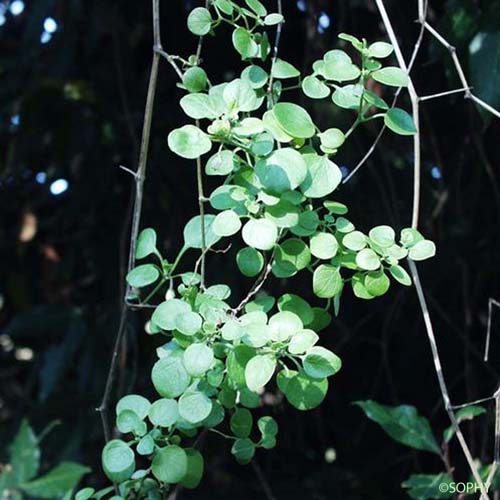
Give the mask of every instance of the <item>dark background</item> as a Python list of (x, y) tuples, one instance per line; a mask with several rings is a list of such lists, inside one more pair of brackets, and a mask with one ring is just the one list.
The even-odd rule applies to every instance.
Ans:
[[(0, 452), (11, 439), (23, 415), (40, 431), (56, 418), (62, 422), (44, 441), (44, 467), (69, 458), (92, 466), (95, 472), (86, 478), (89, 485), (103, 485), (99, 462), (103, 438), (98, 412), (120, 312), (129, 233), (133, 179), (117, 165), (135, 169), (151, 58), (152, 35), (150, 3), (113, 0), (26, 0), (23, 13), (13, 16), (5, 0), (0, 5), (0, 101)], [(438, 439), (448, 423), (442, 405), (415, 291), (394, 285), (386, 297), (365, 303), (346, 292), (340, 317), (322, 335), (321, 342), (341, 355), (345, 367), (333, 380), (326, 402), (318, 409), (304, 414), (279, 401), (264, 409), (279, 421), (280, 433), (276, 449), (256, 455), (277, 499), (405, 499), (399, 484), (413, 472), (436, 473), (443, 470), (438, 458), (424, 452), (414, 452), (392, 441), (351, 402), (371, 398), (384, 404), (412, 404), (431, 420)], [(493, 394), (499, 379), (498, 316), (494, 317), (490, 364), (481, 362), (490, 296), (499, 299), (500, 121), (484, 114), (459, 94), (422, 104), (423, 155), (421, 231), (437, 243), (437, 257), (420, 266), (453, 401), (457, 403)], [(167, 151), (167, 132), (187, 122), (177, 103), (182, 93), (167, 62), (161, 62), (142, 226), (157, 229), (164, 252), (173, 257), (185, 222), (196, 212), (195, 168)], [(363, 230), (385, 222), (399, 229), (410, 224), (412, 177), (411, 139), (386, 135), (366, 166), (334, 196), (351, 207), (351, 219)], [(337, 33), (344, 31), (373, 40), (386, 38), (375, 5), (371, 0), (284, 0), (286, 20), (280, 55), (307, 72), (315, 59), (337, 44)], [(475, 92), (500, 108), (500, 1), (442, 0), (430, 2), (429, 19), (456, 47)], [(230, 445), (212, 433), (202, 442), (207, 466), (201, 488), (180, 498), (254, 499), (264, 494), (253, 469), (236, 465), (229, 453)], [(150, 371), (158, 340), (144, 334), (145, 313), (130, 314), (114, 398), (132, 391), (151, 395)], [(460, 87), (448, 54), (426, 35), (413, 76), (421, 96)], [(197, 2), (161, 1), (163, 46), (171, 53), (187, 56), (195, 51), (197, 41), (187, 30), (184, 19)], [(227, 31), (221, 29), (205, 44), (203, 60), (213, 82), (231, 78), (240, 69)], [(418, 35), (416, 1), (386, 1), (407, 59)], [(235, 247), (228, 254), (210, 257), (208, 280), (232, 285), (236, 301), (252, 283), (235, 272)], [(465, 429), (475, 457), (491, 461), (493, 444), (493, 408)], [(370, 122), (337, 157), (338, 164), (351, 170), (377, 135), (379, 123)], [(321, 128), (348, 126), (351, 116), (326, 102), (306, 103)], [(273, 295), (292, 288), (312, 300), (308, 277), (270, 283), (266, 289)], [(486, 53), (470, 58), (468, 45), (480, 33), (490, 38)], [(461, 481), (469, 477), (457, 445), (452, 445), (452, 460)], [(47, 16), (59, 23), (50, 40), (41, 41)], [(67, 191), (53, 195), (56, 179), (68, 181)], [(328, 464), (324, 457), (327, 448), (335, 448), (337, 460)], [(406, 95), (400, 105), (410, 110)]]

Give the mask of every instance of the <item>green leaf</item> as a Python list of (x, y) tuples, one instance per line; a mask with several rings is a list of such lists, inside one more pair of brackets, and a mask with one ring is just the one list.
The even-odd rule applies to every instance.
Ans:
[(377, 245), (383, 248), (387, 248), (395, 244), (395, 233), (393, 229), (389, 226), (381, 225), (374, 228), (370, 230), (369, 235), (370, 239)]
[(199, 36), (203, 36), (209, 33), (211, 29), (211, 25), (213, 20), (209, 11), (205, 8), (201, 7), (197, 7), (191, 11), (188, 17), (187, 24), (189, 30), (194, 34)]
[[(278, 425), (274, 418), (269, 416), (265, 416), (258, 419), (257, 425), (260, 431), (262, 439), (261, 440), (261, 445), (266, 449), (274, 447), (275, 439), (278, 433)], [(272, 443), (272, 446), (268, 445)]]
[(273, 113), (280, 127), (287, 133), (293, 137), (298, 138), (309, 138), (315, 135), (315, 127), (309, 114), (301, 107), (295, 104), (291, 103), (280, 102), (274, 106)]
[(335, 150), (339, 148), (344, 143), (345, 139), (345, 135), (340, 129), (336, 128), (331, 128), (317, 135), (319, 138), (323, 147), (331, 150)]
[(293, 334), (293, 335), (288, 346), (288, 351), (292, 354), (302, 354), (311, 349), (314, 345), (319, 339), (318, 335), (312, 330), (306, 329), (305, 330), (301, 330)]
[(276, 368), (276, 359), (270, 355), (258, 355), (249, 360), (245, 368), (245, 379), (247, 387), (252, 391), (257, 391), (266, 385), (272, 377)]
[(145, 397), (138, 395), (133, 394), (122, 397), (117, 404), (116, 409), (116, 415), (118, 415), (122, 412), (126, 410), (130, 410), (138, 416), (140, 420), (143, 420), (148, 414), (151, 404)]
[(212, 402), (208, 396), (201, 392), (190, 390), (180, 396), (178, 403), (178, 408), (180, 416), (192, 424), (196, 424), (208, 417), (212, 409)]
[(259, 66), (255, 65), (250, 65), (245, 68), (241, 74), (241, 78), (248, 80), (253, 89), (259, 89), (265, 86), (268, 80), (269, 76), (267, 72)]
[(453, 490), (452, 486), (455, 484), (453, 478), (447, 473), (441, 473), (436, 475), (416, 474), (411, 475), (407, 480), (402, 483), (402, 487), (408, 490), (408, 494), (412, 499), (419, 500), (450, 498), (453, 496)]
[(390, 274), (392, 275), (395, 280), (402, 284), (406, 286), (411, 286), (412, 282), (411, 278), (405, 269), (399, 265), (392, 265), (389, 269)]
[(83, 476), (92, 469), (72, 462), (63, 462), (44, 475), (34, 480), (21, 484), (20, 487), (27, 495), (40, 499), (51, 499), (55, 497), (62, 497), (67, 491), (76, 487)]
[(137, 445), (136, 450), (139, 455), (144, 455), (142, 456), (151, 455), (153, 452), (155, 447), (155, 443), (153, 437), (152, 439), (151, 435), (147, 434), (141, 438)]
[(324, 57), (323, 76), (329, 80), (332, 80), (340, 82), (348, 81), (358, 79), (361, 73), (359, 68), (353, 64), (351, 58), (342, 50), (335, 49), (326, 53)]
[(232, 39), (233, 45), (244, 61), (245, 60), (251, 58), (257, 57), (259, 47), (255, 42), (253, 38), (251, 33), (247, 30), (240, 27), (233, 31)]
[(242, 231), (242, 236), (245, 243), (251, 247), (260, 250), (270, 250), (275, 246), (278, 236), (278, 231), (276, 225), (271, 220), (265, 219), (250, 219), (245, 224)]
[(392, 54), (393, 48), (391, 44), (384, 42), (373, 42), (368, 48), (368, 53), (369, 57), (380, 58), (385, 58)]
[(356, 263), (359, 268), (366, 270), (377, 270), (380, 266), (380, 260), (376, 253), (372, 249), (366, 248), (359, 252), (356, 256)]
[(272, 67), (271, 74), (273, 78), (280, 79), (286, 79), (298, 77), (300, 76), (300, 71), (296, 67), (289, 63), (283, 60), (278, 58), (274, 63)]
[(272, 340), (279, 342), (284, 342), (297, 332), (303, 329), (303, 324), (299, 316), (293, 312), (289, 311), (280, 311), (280, 312), (272, 316), (269, 322)]
[(250, 439), (246, 438), (240, 438), (235, 441), (232, 447), (231, 452), (235, 457), (238, 462), (242, 464), (246, 464), (251, 461), (255, 453), (255, 445)]
[(315, 76), (311, 75), (304, 78), (301, 85), (303, 91), (305, 95), (313, 99), (322, 99), (328, 97), (330, 93), (330, 89), (328, 86)]
[(266, 16), (264, 20), (264, 24), (267, 26), (273, 26), (279, 24), (283, 22), (284, 18), (281, 14), (275, 13), (271, 13)]
[(9, 482), (11, 486), (16, 486), (21, 483), (29, 480), (36, 476), (38, 472), (40, 464), (40, 449), (38, 444), (38, 440), (27, 420), (22, 419), (19, 429), (13, 441), (9, 446), (10, 456), (9, 462), (12, 469), (8, 475)]
[(207, 162), (205, 167), (205, 171), (207, 175), (219, 175), (224, 176), (229, 174), (233, 171), (234, 167), (234, 152), (227, 150), (222, 150), (211, 157)]
[(273, 273), (279, 277), (290, 277), (308, 266), (311, 260), (311, 254), (308, 246), (301, 240), (297, 238), (290, 238), (278, 246), (275, 257), (275, 261), (273, 267)]
[(214, 354), (212, 349), (203, 343), (193, 343), (185, 351), (183, 357), (184, 366), (189, 374), (194, 377), (200, 377), (206, 373), (210, 368), (214, 360)]
[(389, 108), (388, 104), (380, 97), (375, 93), (367, 89), (365, 89), (363, 93), (364, 101), (365, 101), (373, 106), (377, 107), (383, 110), (388, 110)]
[(413, 119), (410, 114), (403, 110), (398, 108), (390, 108), (384, 116), (384, 122), (387, 127), (397, 134), (405, 136), (410, 135), (414, 135), (417, 131)]
[(248, 277), (252, 277), (256, 276), (260, 273), (263, 268), (264, 264), (264, 259), (261, 253), (254, 249), (255, 248), (247, 247), (240, 250), (237, 255), (236, 259), (238, 267), (243, 275)]
[[(480, 415), (481, 415), (487, 412), (483, 407), (479, 406), (468, 406), (457, 411), (456, 415), (457, 423), (459, 424), (466, 420), (471, 420)], [(443, 435), (443, 439), (447, 442), (451, 440), (455, 433), (455, 427), (451, 426), (444, 431)]]
[(116, 420), (116, 424), (119, 431), (124, 434), (127, 433), (134, 432), (142, 427), (143, 427), (142, 423), (137, 414), (131, 410), (122, 410), (118, 415)]
[(223, 98), (230, 112), (249, 112), (253, 111), (259, 107), (263, 99), (258, 99), (254, 90), (248, 80), (239, 78), (227, 83), (223, 90)]
[(186, 302), (175, 298), (163, 302), (157, 307), (153, 313), (152, 318), (153, 323), (157, 325), (164, 330), (170, 331), (176, 329), (176, 320), (178, 316), (191, 312), (191, 306)]
[(313, 290), (315, 295), (321, 298), (331, 298), (338, 294), (342, 290), (343, 282), (338, 268), (331, 265), (324, 264), (317, 267), (313, 274)]
[(418, 414), (416, 408), (412, 406), (404, 405), (393, 407), (383, 405), (371, 400), (359, 401), (355, 403), (364, 411), (367, 417), (379, 424), (391, 438), (405, 445), (416, 449), (433, 452), (440, 455), (440, 449), (433, 434), (428, 420)]
[(233, 14), (234, 8), (232, 2), (229, 0), (213, 0), (215, 1), (215, 5), (224, 13), (230, 16)]
[(359, 109), (361, 101), (361, 97), (363, 93), (363, 87), (358, 84), (351, 84), (343, 87), (337, 88), (332, 95), (332, 99), (335, 104), (340, 107), (344, 109), (352, 109), (356, 110)]
[(385, 294), (388, 290), (390, 286), (390, 281), (386, 274), (382, 271), (375, 271), (367, 274), (364, 281), (364, 285), (369, 294), (375, 297), (381, 296)]
[(240, 229), (242, 224), (238, 215), (232, 210), (227, 210), (218, 214), (215, 218), (212, 227), (213, 232), (216, 236), (225, 237), (233, 235), (237, 233)]
[(275, 140), (281, 143), (287, 143), (292, 141), (293, 137), (284, 130), (278, 121), (273, 111), (271, 110), (264, 113), (263, 118), (263, 122), (266, 129), (272, 136)]
[(298, 316), (303, 324), (306, 325), (310, 324), (314, 318), (314, 313), (312, 307), (303, 299), (297, 295), (293, 294), (285, 294), (279, 298), (278, 303), (278, 309), (281, 311), (286, 311), (291, 312)]
[(342, 240), (342, 244), (347, 248), (354, 251), (359, 251), (366, 247), (367, 243), (367, 238), (364, 234), (359, 231), (352, 231), (344, 236)]
[(344, 33), (340, 33), (338, 36), (339, 39), (347, 41), (355, 48), (360, 51), (361, 51), (363, 47), (363, 43), (359, 39), (352, 35)]
[(436, 248), (434, 243), (429, 240), (421, 240), (411, 247), (409, 251), (409, 258), (415, 261), (420, 261), (425, 260), (434, 256), (436, 252)]
[(255, 356), (255, 349), (245, 345), (238, 345), (227, 355), (226, 364), (228, 375), (232, 382), (238, 387), (246, 387), (245, 374), (245, 369), (248, 362), (251, 359)]
[(320, 346), (316, 346), (309, 349), (303, 359), (303, 367), (306, 374), (312, 378), (319, 379), (323, 379), (333, 375), (339, 371), (342, 365), (340, 358), (330, 351)]
[(304, 195), (310, 198), (322, 198), (333, 192), (339, 185), (342, 179), (342, 175), (340, 170), (336, 164), (332, 162), (325, 156), (320, 156), (316, 154), (307, 154), (303, 156), (306, 161), (307, 167), (307, 174), (301, 186)]
[(203, 321), (199, 313), (189, 311), (181, 314), (177, 314), (174, 321), (175, 329), (185, 335), (190, 336), (194, 335), (201, 330)]
[(149, 419), (153, 425), (167, 428), (170, 427), (176, 423), (179, 417), (178, 404), (176, 400), (163, 398), (156, 401), (152, 404), (148, 414)]
[(183, 84), (189, 92), (195, 93), (200, 92), (206, 89), (208, 82), (208, 78), (206, 73), (204, 69), (199, 67), (192, 67), (187, 69), (182, 78)]
[(114, 439), (107, 443), (102, 452), (102, 467), (107, 477), (113, 482), (120, 483), (130, 478), (135, 469), (135, 458), (134, 453), (130, 447), (122, 440)]
[(195, 489), (199, 484), (203, 476), (204, 470), (204, 461), (203, 457), (199, 451), (192, 448), (188, 448), (184, 450), (187, 456), (187, 471), (180, 483), (183, 486), (188, 489)]
[(144, 264), (136, 267), (129, 272), (126, 277), (127, 282), (130, 286), (138, 288), (147, 286), (157, 281), (160, 276), (160, 273), (157, 267), (152, 264)]
[(389, 86), (398, 87), (407, 87), (409, 80), (408, 76), (403, 70), (398, 67), (386, 67), (372, 73), (371, 76), (372, 78), (381, 83)]
[(136, 259), (142, 259), (152, 254), (156, 253), (156, 243), (157, 239), (155, 229), (148, 228), (141, 231), (138, 237), (136, 247)]
[(251, 432), (253, 423), (253, 418), (251, 413), (248, 409), (242, 408), (238, 408), (235, 412), (231, 417), (230, 422), (230, 426), (231, 430), (236, 437), (241, 438), (248, 438)]
[(202, 93), (192, 93), (181, 98), (180, 103), (181, 107), (186, 115), (194, 119), (216, 119), (219, 115), (218, 110), (214, 107), (213, 102), (209, 95)]
[(151, 375), (153, 384), (158, 393), (163, 397), (168, 398), (175, 398), (183, 394), (189, 385), (190, 381), (190, 377), (182, 361), (183, 350), (175, 351), (169, 356), (158, 360), (153, 367)]
[(336, 254), (338, 250), (338, 244), (336, 238), (330, 233), (323, 232), (319, 232), (314, 235), (310, 240), (310, 244), (311, 254), (316, 257), (323, 260), (327, 260), (333, 258)]
[[(203, 245), (202, 236), (202, 217), (198, 215), (192, 218), (186, 225), (183, 232), (184, 240), (184, 244), (186, 248), (202, 249)], [(212, 226), (215, 219), (215, 215), (209, 214), (204, 216), (205, 240), (206, 248), (210, 248), (220, 240), (220, 237), (213, 232)]]
[(212, 143), (208, 135), (194, 125), (186, 125), (182, 127), (171, 131), (168, 137), (168, 145), (171, 151), (184, 158), (191, 159), (195, 159), (208, 152), (212, 148)]
[(296, 408), (303, 411), (312, 409), (317, 407), (324, 399), (328, 390), (328, 381), (326, 378), (322, 380), (314, 379), (310, 377), (303, 371), (298, 372), (293, 370), (283, 370), (278, 375), (277, 380), (278, 386), (285, 395), (290, 404)]
[(87, 500), (92, 497), (95, 491), (95, 489), (90, 487), (86, 487), (78, 491), (75, 496), (75, 500)]
[(257, 162), (255, 171), (260, 181), (264, 187), (272, 193), (280, 194), (295, 189), (303, 182), (306, 177), (307, 171), (307, 166), (302, 155), (291, 148), (283, 148), (275, 151), (267, 158)]
[(470, 75), (470, 83), (476, 96), (497, 109), (500, 108), (500, 31), (481, 31), (471, 41), (469, 47)]
[(410, 248), (417, 244), (420, 241), (424, 240), (424, 237), (416, 229), (410, 228), (406, 228), (401, 231), (401, 244), (405, 246), (406, 248)]
[(185, 477), (188, 471), (188, 457), (186, 451), (180, 447), (175, 445), (171, 445), (164, 448), (158, 449), (157, 450), (154, 455), (151, 469), (154, 476), (160, 481), (173, 484), (178, 483)]

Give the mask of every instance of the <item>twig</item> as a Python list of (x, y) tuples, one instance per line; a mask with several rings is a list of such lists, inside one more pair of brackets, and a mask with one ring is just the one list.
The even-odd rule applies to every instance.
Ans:
[[(278, 57), (279, 46), (281, 38), (282, 28), (282, 22), (279, 22), (276, 28), (276, 32), (274, 44), (272, 53), (271, 66), (270, 76), (268, 86), (268, 99), (269, 107), (272, 107), (273, 103), (273, 99), (272, 95), (274, 78), (273, 77), (273, 69)], [(282, 15), (282, 0), (277, 0), (277, 10), (280, 15)]]
[(250, 462), (260, 483), (265, 496), (269, 500), (277, 500), (273, 493), (271, 488), (261, 468), (255, 459)]
[(268, 277), (272, 269), (272, 261), (273, 257), (271, 257), (269, 262), (266, 266), (261, 274), (252, 287), (251, 291), (247, 295), (239, 304), (233, 311), (236, 316), (246, 305), (261, 289)]
[(454, 94), (458, 93), (462, 93), (466, 91), (471, 89), (467, 87), (468, 88), (461, 88), (453, 90), (445, 91), (438, 93), (430, 95), (424, 96), (420, 96), (418, 101), (422, 102)]
[[(136, 242), (139, 231), (142, 210), (143, 188), (146, 171), (150, 139), (152, 119), (160, 56), (157, 51), (153, 51), (153, 55), (145, 109), (141, 143), (137, 172), (133, 173), (135, 184), (135, 198), (131, 229), (128, 265), (129, 272), (135, 264)], [(117, 362), (126, 326), (128, 308), (127, 299), (132, 288), (127, 284), (125, 296), (121, 311), (118, 331), (116, 336), (109, 370), (102, 399), (98, 410), (101, 416), (105, 440), (108, 441), (110, 437), (110, 428), (108, 420), (108, 409), (117, 368)], [(159, 0), (152, 0), (153, 14), (154, 47), (161, 47), (159, 7)]]
[(492, 318), (493, 310), (493, 306), (500, 308), (500, 302), (499, 302), (492, 298), (489, 298), (488, 305), (488, 315), (487, 332), (485, 344), (484, 359), (486, 363), (489, 359), (490, 341), (491, 335)]

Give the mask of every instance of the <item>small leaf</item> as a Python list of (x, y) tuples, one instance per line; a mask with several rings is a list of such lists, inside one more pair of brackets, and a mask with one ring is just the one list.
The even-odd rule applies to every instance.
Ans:
[(160, 276), (160, 273), (157, 267), (151, 264), (144, 264), (136, 267), (129, 272), (126, 277), (127, 282), (130, 286), (138, 288), (147, 286), (157, 281)]
[(322, 99), (328, 97), (330, 93), (330, 89), (328, 86), (315, 76), (308, 76), (303, 79), (301, 86), (303, 91), (305, 95), (313, 99)]
[(189, 374), (194, 377), (199, 377), (205, 374), (209, 370), (213, 363), (214, 359), (214, 354), (213, 349), (209, 347), (204, 343), (193, 343), (184, 351), (183, 358), (184, 366)]
[(188, 470), (188, 457), (185, 451), (180, 447), (175, 445), (171, 445), (164, 448), (157, 449), (153, 458), (151, 470), (154, 476), (160, 481), (173, 484), (180, 482), (185, 476)]
[(178, 408), (180, 416), (192, 424), (196, 424), (202, 421), (209, 416), (212, 409), (212, 402), (204, 393), (192, 390), (190, 390), (181, 395), (178, 402)]
[(236, 257), (238, 267), (243, 275), (248, 277), (252, 277), (256, 276), (260, 273), (263, 268), (264, 264), (264, 259), (261, 253), (254, 249), (255, 248), (247, 247), (239, 251)]
[(208, 82), (208, 78), (206, 73), (204, 69), (196, 66), (197, 67), (192, 67), (186, 70), (182, 77), (183, 84), (189, 92), (195, 93), (200, 92), (206, 89)]
[(372, 73), (371, 76), (372, 78), (381, 83), (389, 86), (398, 87), (407, 87), (409, 80), (408, 76), (403, 70), (398, 67), (386, 67)]
[(10, 464), (12, 469), (8, 476), (14, 486), (31, 479), (37, 475), (40, 464), (40, 449), (38, 443), (38, 439), (34, 433), (27, 420), (22, 419), (19, 429), (13, 441), (9, 446), (10, 456)]
[(245, 368), (245, 379), (247, 387), (254, 392), (265, 386), (269, 381), (274, 373), (276, 366), (276, 361), (274, 357), (270, 355), (258, 355), (249, 360)]
[(211, 29), (211, 25), (213, 20), (209, 11), (205, 8), (201, 7), (197, 7), (189, 14), (187, 22), (188, 28), (192, 33), (199, 36), (203, 36), (209, 33)]
[(214, 234), (221, 237), (225, 237), (233, 235), (237, 233), (240, 229), (242, 224), (238, 215), (232, 210), (227, 210), (218, 214), (214, 220), (212, 227)]
[(303, 360), (304, 371), (311, 377), (317, 379), (323, 379), (333, 375), (339, 371), (342, 365), (340, 358), (330, 351), (320, 346), (316, 346), (308, 350)]
[(278, 386), (285, 395), (290, 404), (301, 411), (310, 410), (319, 406), (324, 399), (328, 390), (328, 381), (326, 378), (322, 380), (311, 378), (303, 371), (298, 372), (293, 370), (282, 371), (278, 374), (277, 380)]
[(238, 462), (242, 464), (246, 464), (251, 461), (255, 453), (255, 444), (251, 440), (247, 438), (237, 439), (234, 443), (232, 447), (231, 452), (235, 457)]
[(389, 226), (381, 225), (374, 228), (370, 230), (369, 235), (370, 239), (377, 245), (383, 248), (391, 247), (395, 242), (395, 233), (393, 229)]
[(393, 439), (405, 445), (413, 448), (432, 452), (440, 455), (440, 449), (433, 434), (428, 420), (418, 414), (417, 410), (413, 406), (404, 405), (395, 407), (385, 406), (370, 400), (365, 401), (359, 401), (355, 403), (364, 411), (367, 417), (379, 424)]
[(313, 290), (316, 296), (323, 298), (331, 298), (338, 294), (342, 289), (343, 284), (339, 269), (331, 265), (320, 265), (315, 270), (313, 274)]
[(411, 278), (405, 269), (399, 265), (394, 265), (389, 268), (389, 271), (395, 280), (402, 284), (406, 286), (411, 286), (412, 281)]
[(384, 122), (389, 129), (396, 133), (400, 135), (414, 135), (417, 131), (415, 125), (411, 116), (405, 111), (401, 109), (397, 108), (390, 108), (384, 116)]
[(356, 256), (356, 263), (358, 267), (364, 270), (377, 270), (380, 266), (380, 259), (372, 249), (366, 248), (359, 252)]
[(274, 78), (279, 79), (285, 79), (294, 78), (300, 76), (300, 71), (291, 64), (283, 60), (278, 58), (275, 62), (272, 67), (271, 73)]
[(280, 102), (274, 106), (273, 113), (282, 129), (293, 137), (300, 138), (311, 138), (315, 133), (315, 127), (309, 114), (301, 107), (295, 104), (291, 103)]
[(409, 253), (409, 258), (415, 261), (420, 261), (425, 260), (434, 256), (436, 252), (436, 248), (434, 243), (429, 240), (420, 240), (415, 245), (410, 248)]
[(190, 377), (186, 370), (182, 361), (183, 350), (173, 352), (169, 356), (158, 360), (153, 367), (151, 374), (153, 384), (157, 392), (164, 398), (175, 398), (183, 394), (189, 385), (190, 381)]
[(187, 456), (187, 471), (185, 475), (180, 482), (185, 488), (190, 489), (195, 489), (199, 484), (203, 476), (204, 470), (204, 461), (203, 457), (199, 451), (192, 448), (188, 448), (184, 450)]
[(142, 259), (156, 252), (156, 243), (157, 239), (155, 229), (148, 228), (141, 231), (138, 237), (136, 247), (136, 259)]
[(302, 354), (311, 349), (314, 345), (319, 339), (318, 335), (312, 330), (305, 329), (300, 331), (296, 332), (291, 339), (289, 344), (288, 349), (291, 354)]
[(52, 499), (56, 497), (62, 497), (67, 491), (76, 487), (84, 475), (90, 472), (90, 468), (71, 462), (63, 462), (42, 476), (29, 482), (24, 483), (20, 485), (21, 489), (30, 496), (39, 499)]
[(258, 53), (258, 46), (255, 42), (253, 38), (251, 33), (247, 30), (243, 28), (239, 27), (233, 32), (232, 39), (233, 45), (239, 54), (241, 55), (243, 60), (251, 58), (257, 57)]
[(277, 13), (271, 13), (266, 16), (264, 20), (265, 25), (269, 26), (273, 26), (282, 23), (284, 19), (282, 15)]
[(253, 423), (253, 419), (252, 415), (250, 411), (244, 408), (238, 408), (235, 412), (231, 417), (230, 422), (230, 426), (231, 430), (236, 437), (241, 438), (248, 438), (251, 432)]
[(193, 125), (186, 125), (178, 129), (173, 130), (168, 136), (168, 146), (173, 152), (182, 157), (189, 159), (195, 159), (211, 150), (212, 145), (211, 141), (207, 134), (206, 134), (197, 127)]
[(368, 47), (368, 51), (369, 57), (380, 58), (385, 58), (392, 54), (393, 48), (391, 44), (384, 42), (374, 42)]
[(212, 226), (216, 215), (208, 214), (203, 216), (205, 217), (197, 216), (193, 217), (186, 225), (183, 232), (185, 247), (189, 248), (202, 249), (203, 245), (202, 230), (202, 218), (204, 222), (205, 236), (205, 242), (206, 248), (212, 247), (221, 239), (213, 231)]
[(179, 417), (178, 404), (176, 400), (163, 398), (154, 402), (148, 412), (148, 417), (152, 424), (156, 426), (166, 427), (170, 427), (176, 423)]
[(135, 459), (134, 454), (130, 447), (123, 441), (115, 438), (107, 443), (102, 452), (102, 467), (107, 477), (113, 482), (118, 483), (129, 479), (135, 469)]
[(278, 236), (277, 226), (271, 221), (267, 219), (249, 219), (243, 227), (242, 235), (244, 242), (251, 247), (260, 250), (270, 250), (275, 246)]
[(317, 135), (319, 136), (321, 143), (321, 145), (329, 149), (338, 149), (344, 143), (345, 139), (345, 135), (340, 129), (336, 128), (331, 128)]
[(416, 474), (411, 475), (407, 480), (402, 483), (402, 487), (408, 490), (408, 495), (415, 500), (420, 500), (439, 499), (450, 498), (454, 496), (454, 490), (453, 485), (455, 485), (453, 478), (448, 473), (441, 473), (436, 475)]

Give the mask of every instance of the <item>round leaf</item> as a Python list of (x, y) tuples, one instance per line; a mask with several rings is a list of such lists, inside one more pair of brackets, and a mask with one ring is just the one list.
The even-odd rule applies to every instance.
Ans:
[(124, 442), (115, 438), (107, 443), (102, 452), (102, 467), (107, 477), (113, 482), (120, 483), (130, 478), (135, 469), (135, 458), (134, 453), (130, 447)]
[(156, 252), (156, 243), (157, 239), (156, 237), (156, 233), (152, 228), (148, 228), (141, 231), (138, 237), (136, 247), (136, 259), (142, 259)]
[(359, 252), (356, 256), (356, 263), (359, 268), (366, 270), (377, 270), (380, 266), (380, 260), (376, 253), (372, 249), (366, 248)]
[(314, 331), (307, 329), (301, 330), (295, 333), (289, 343), (288, 349), (291, 354), (302, 354), (311, 349), (314, 345), (319, 339), (318, 335)]
[(409, 79), (407, 74), (401, 69), (397, 67), (386, 67), (372, 73), (372, 78), (381, 83), (389, 86), (398, 87), (404, 87), (408, 85)]
[(241, 226), (241, 222), (239, 216), (232, 210), (227, 210), (218, 214), (215, 218), (212, 227), (214, 234), (221, 237), (225, 237), (230, 236), (236, 234), (240, 230)]
[(196, 391), (186, 391), (179, 399), (178, 404), (178, 408), (180, 416), (190, 423), (195, 424), (201, 422), (208, 417), (212, 409), (212, 402), (204, 393)]
[(241, 438), (248, 438), (250, 434), (252, 429), (253, 419), (252, 415), (250, 411), (244, 408), (238, 408), (235, 412), (231, 417), (230, 422), (230, 426), (231, 430), (236, 437)]
[(415, 261), (419, 261), (427, 259), (432, 257), (436, 254), (436, 249), (435, 245), (432, 241), (428, 240), (421, 240), (411, 247), (409, 251), (409, 258)]
[(149, 419), (153, 425), (163, 427), (170, 427), (176, 423), (179, 417), (178, 406), (177, 401), (173, 399), (161, 399), (156, 401), (152, 404), (148, 415)]
[(184, 366), (189, 374), (194, 377), (199, 377), (205, 374), (205, 372), (209, 370), (214, 360), (214, 354), (212, 349), (203, 343), (191, 344), (184, 352), (183, 357)]
[(383, 226), (378, 226), (370, 230), (369, 235), (370, 239), (377, 245), (383, 248), (391, 247), (395, 242), (395, 233), (393, 229), (389, 226), (381, 225)]
[(322, 99), (326, 97), (330, 94), (330, 88), (315, 76), (306, 76), (302, 82), (302, 89), (305, 95), (313, 99)]
[[(203, 245), (202, 236), (202, 216), (195, 216), (185, 226), (183, 234), (184, 238), (184, 245), (188, 248), (202, 249)], [(205, 232), (205, 244), (207, 249), (217, 243), (221, 238), (214, 233), (212, 226), (215, 219), (215, 215), (210, 214), (203, 216)]]
[(396, 133), (400, 135), (414, 135), (417, 131), (412, 117), (405, 111), (401, 109), (397, 108), (390, 108), (384, 116), (384, 122), (389, 129)]
[(253, 277), (258, 275), (261, 271), (264, 265), (264, 259), (261, 253), (254, 249), (255, 248), (247, 247), (239, 251), (236, 257), (238, 267), (243, 275), (249, 277)]
[(212, 145), (211, 141), (207, 134), (206, 134), (197, 127), (193, 125), (186, 125), (178, 129), (173, 130), (168, 136), (168, 146), (173, 152), (182, 157), (189, 159), (195, 159), (211, 150)]
[(289, 369), (288, 372), (283, 371), (278, 374), (277, 380), (279, 388), (285, 395), (288, 401), (296, 408), (303, 411), (312, 409), (318, 406), (325, 398), (328, 388), (328, 381), (326, 378), (322, 380), (312, 378), (307, 375), (304, 371), (298, 372)]
[(339, 371), (341, 367), (341, 362), (340, 358), (330, 351), (320, 346), (316, 346), (308, 350), (303, 360), (304, 371), (311, 377), (317, 379), (323, 379), (332, 375), (333, 375)]
[(207, 9), (202, 7), (194, 8), (189, 15), (187, 21), (188, 29), (194, 34), (199, 36), (203, 36), (209, 33), (211, 28), (211, 24), (213, 20), (210, 13)]
[(274, 106), (273, 111), (275, 117), (278, 123), (285, 132), (296, 138), (309, 138), (314, 136), (316, 129), (308, 112), (296, 104), (280, 102)]
[(186, 452), (180, 447), (175, 445), (171, 445), (164, 448), (159, 449), (155, 452), (152, 464), (151, 470), (154, 476), (160, 481), (173, 484), (180, 482), (186, 474), (188, 469), (188, 458)]
[(190, 377), (184, 366), (182, 359), (182, 351), (174, 351), (169, 357), (159, 359), (153, 367), (151, 375), (153, 384), (158, 393), (163, 397), (168, 398), (174, 398), (182, 395), (189, 385), (190, 381)]
[(142, 420), (147, 416), (150, 408), (151, 404), (145, 397), (138, 395), (128, 395), (121, 398), (116, 407), (116, 414), (118, 415), (122, 412), (126, 410), (131, 410)]
[(160, 273), (157, 267), (151, 264), (144, 264), (136, 267), (129, 272), (126, 277), (127, 282), (130, 286), (138, 288), (144, 287), (149, 285), (157, 281), (160, 276)]
[(310, 243), (310, 247), (312, 255), (320, 259), (326, 260), (332, 258), (336, 255), (338, 248), (338, 244), (336, 238), (330, 233), (320, 232), (311, 237)]
[(271, 250), (276, 243), (278, 236), (277, 226), (271, 221), (267, 219), (251, 219), (243, 226), (242, 236), (245, 243), (251, 247), (260, 250)]
[(249, 360), (245, 368), (245, 379), (247, 387), (252, 391), (256, 392), (267, 384), (272, 377), (276, 367), (276, 361), (274, 357), (270, 355), (258, 355)]
[(187, 69), (182, 78), (183, 83), (187, 90), (194, 93), (202, 91), (207, 87), (208, 82), (208, 78), (205, 70), (199, 67), (192, 67)]
[(340, 293), (342, 289), (343, 284), (339, 269), (331, 265), (320, 265), (315, 270), (313, 274), (313, 290), (316, 296), (323, 298), (331, 298)]

